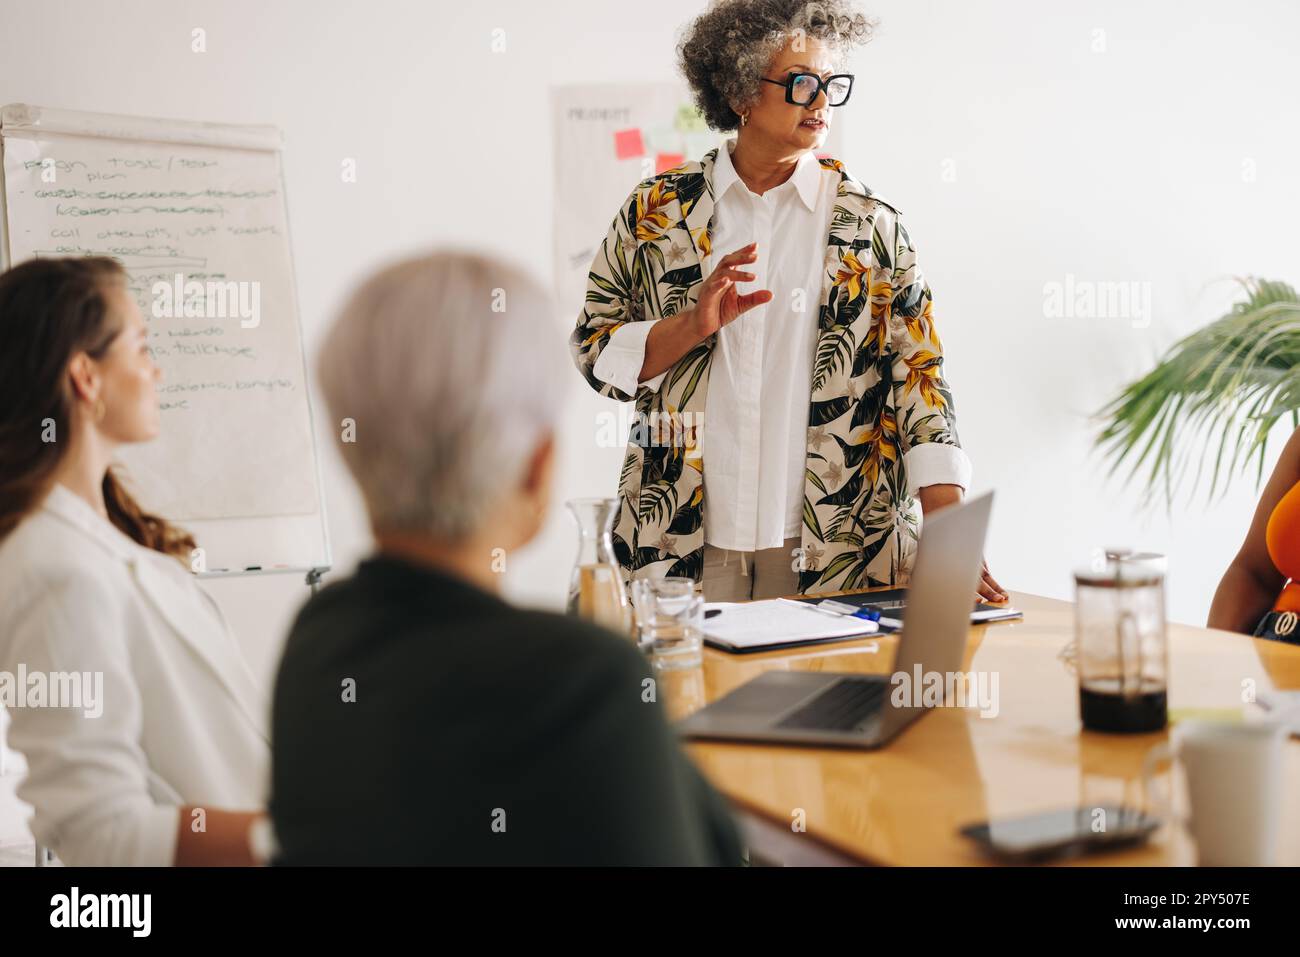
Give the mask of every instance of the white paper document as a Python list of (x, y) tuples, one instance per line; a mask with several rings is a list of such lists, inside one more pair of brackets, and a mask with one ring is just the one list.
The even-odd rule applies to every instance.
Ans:
[(820, 611), (808, 604), (780, 599), (745, 602), (713, 602), (704, 604), (706, 616), (709, 610), (718, 609), (720, 614), (705, 618), (702, 626), (706, 641), (733, 650), (751, 650), (767, 646), (854, 636), (868, 636), (877, 633), (876, 623), (858, 618)]

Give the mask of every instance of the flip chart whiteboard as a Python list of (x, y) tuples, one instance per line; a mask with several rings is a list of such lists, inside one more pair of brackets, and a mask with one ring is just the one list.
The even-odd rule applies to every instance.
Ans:
[(3, 243), (5, 266), (44, 256), (107, 255), (121, 261), (129, 277), (129, 287), (149, 325), (151, 350), (164, 375), (159, 387), (162, 427), (159, 439), (120, 450), (126, 476), (143, 507), (192, 530), (203, 549), (207, 570), (325, 568), (330, 559), (298, 307), (281, 164), (281, 136), (276, 128), (148, 119), (10, 105), (0, 110), (0, 148), (3, 152)]

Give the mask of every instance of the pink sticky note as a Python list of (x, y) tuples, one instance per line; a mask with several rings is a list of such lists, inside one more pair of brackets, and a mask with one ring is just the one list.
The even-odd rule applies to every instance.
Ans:
[(677, 153), (658, 153), (656, 156), (656, 174), (672, 169), (682, 164), (684, 160), (684, 155)]
[(614, 132), (616, 157), (622, 159), (645, 156), (645, 149), (640, 128), (630, 128)]

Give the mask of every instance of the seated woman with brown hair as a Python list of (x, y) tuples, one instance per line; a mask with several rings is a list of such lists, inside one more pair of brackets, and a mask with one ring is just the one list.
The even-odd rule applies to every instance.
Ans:
[(0, 275), (0, 672), (44, 675), (47, 682), (80, 675), (81, 701), (30, 700), (10, 710), (9, 744), (24, 756), (29, 769), (16, 794), (33, 807), (32, 832), (67, 865), (251, 864), (250, 832), (263, 817), (269, 748), (266, 703), (215, 603), (202, 590), (188, 568), (195, 543), (188, 534), (141, 508), (109, 468), (118, 446), (152, 440), (159, 432), (158, 370), (150, 358), (147, 327), (119, 264), (110, 258), (30, 260)]

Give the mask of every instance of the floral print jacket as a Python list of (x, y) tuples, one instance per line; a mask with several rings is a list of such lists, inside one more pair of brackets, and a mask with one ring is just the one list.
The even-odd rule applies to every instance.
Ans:
[[(903, 456), (925, 442), (959, 446), (951, 391), (942, 374), (943, 353), (932, 315), (932, 297), (898, 210), (866, 189), (837, 159), (819, 160), (841, 176), (827, 241), (808, 422), (801, 547), (791, 558), (804, 594), (863, 587), (905, 584), (914, 561), (920, 509), (908, 489)], [(656, 391), (640, 386), (634, 396), (595, 377), (592, 368), (611, 334), (623, 323), (673, 315), (695, 304), (702, 279), (701, 258), (709, 253), (714, 201), (712, 187), (715, 151), (639, 183), (617, 214), (591, 266), (585, 303), (569, 342), (574, 361), (592, 388), (602, 395), (637, 404), (618, 486), (619, 510), (612, 537), (625, 577), (688, 576), (700, 582), (703, 566), (703, 511), (707, 506), (706, 464), (701, 454), (710, 361), (717, 333), (698, 343), (671, 368)]]

